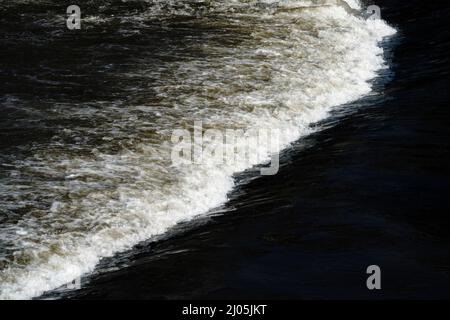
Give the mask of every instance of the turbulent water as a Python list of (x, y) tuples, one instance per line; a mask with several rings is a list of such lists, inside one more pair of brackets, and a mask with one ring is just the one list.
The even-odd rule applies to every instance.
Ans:
[[(2, 13), (1, 65), (0, 176), (0, 299), (31, 298), (62, 285), (94, 269), (100, 259), (130, 248), (141, 241), (163, 233), (178, 223), (205, 213), (227, 201), (227, 195), (234, 187), (233, 175), (258, 163), (217, 164), (205, 158), (202, 165), (195, 164), (174, 166), (171, 160), (171, 135), (174, 129), (193, 127), (194, 121), (202, 121), (205, 128), (257, 129), (278, 128), (288, 133), (281, 142), (283, 147), (314, 130), (311, 125), (327, 116), (334, 107), (353, 101), (371, 92), (371, 81), (386, 66), (380, 41), (396, 32), (381, 19), (368, 19), (364, 5), (354, 1), (162, 1), (79, 1), (83, 17), (81, 30), (68, 31), (65, 24), (65, 8), (50, 1), (0, 1)], [(256, 145), (254, 151), (267, 157), (277, 150), (267, 145)]]

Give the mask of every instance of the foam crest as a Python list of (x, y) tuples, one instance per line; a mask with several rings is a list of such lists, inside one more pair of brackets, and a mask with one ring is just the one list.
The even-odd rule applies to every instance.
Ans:
[[(1, 193), (7, 196), (0, 199), (4, 210), (25, 212), (20, 218), (1, 224), (0, 237), (5, 249), (0, 254), (0, 299), (28, 299), (63, 285), (84, 274), (92, 272), (101, 259), (131, 248), (135, 244), (166, 232), (178, 223), (192, 219), (226, 202), (228, 193), (236, 186), (232, 174), (244, 171), (262, 160), (229, 164), (217, 164), (207, 157), (203, 163), (174, 166), (171, 162), (170, 133), (179, 128), (189, 129), (195, 121), (203, 121), (204, 126), (220, 130), (242, 128), (246, 130), (277, 128), (283, 131), (279, 145), (262, 144), (253, 146), (263, 161), (301, 137), (313, 132), (312, 124), (325, 118), (334, 107), (356, 100), (372, 91), (371, 82), (386, 65), (380, 43), (383, 38), (394, 34), (395, 30), (381, 20), (367, 20), (350, 12), (336, 1), (210, 1), (212, 10), (194, 23), (229, 30), (229, 34), (219, 33), (203, 40), (190, 42), (190, 50), (196, 50), (202, 55), (187, 55), (164, 64), (150, 90), (157, 101), (152, 104), (116, 105), (105, 109), (102, 101), (94, 102), (80, 113), (75, 104), (69, 116), (81, 118), (98, 117), (95, 127), (75, 127), (63, 130), (46, 149), (38, 148), (31, 157), (9, 163), (14, 169), (9, 177), (2, 178)], [(143, 75), (141, 64), (129, 70), (119, 76), (127, 79)], [(49, 112), (57, 119), (69, 109), (55, 106)], [(346, 1), (355, 10), (362, 8), (357, 0)], [(149, 67), (147, 76), (155, 72)]]

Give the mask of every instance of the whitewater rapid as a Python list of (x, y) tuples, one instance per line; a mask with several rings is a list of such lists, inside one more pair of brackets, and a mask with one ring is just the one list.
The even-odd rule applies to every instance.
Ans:
[[(178, 1), (176, 5), (160, 1), (144, 1), (149, 7), (144, 11), (115, 17), (105, 14), (86, 16), (83, 22), (87, 30), (104, 27), (120, 18), (118, 34), (127, 37), (138, 37), (143, 34), (148, 23), (159, 23), (168, 35), (173, 30), (198, 29), (202, 36), (186, 36), (181, 44), (169, 42), (160, 45), (170, 53), (171, 58), (163, 57), (165, 51), (143, 54), (113, 75), (136, 99), (109, 101), (57, 102), (50, 100), (51, 108), (35, 111), (37, 117), (59, 120), (69, 118), (73, 121), (48, 140), (32, 147), (30, 154), (17, 158), (6, 158), (2, 165), (5, 171), (0, 180), (0, 205), (8, 217), (0, 225), (0, 299), (29, 299), (68, 283), (84, 274), (92, 272), (101, 259), (131, 248), (138, 243), (164, 233), (177, 224), (207, 213), (227, 201), (227, 195), (235, 185), (233, 175), (259, 163), (216, 164), (205, 158), (203, 164), (172, 165), (170, 135), (177, 128), (191, 129), (195, 121), (202, 121), (206, 127), (220, 129), (233, 128), (254, 129), (277, 128), (285, 132), (279, 146), (257, 145), (254, 151), (267, 157), (313, 131), (312, 124), (325, 119), (333, 108), (356, 100), (372, 92), (372, 80), (386, 67), (381, 40), (396, 33), (394, 29), (381, 19), (366, 19), (361, 4), (355, 0), (346, 2), (356, 11), (351, 11), (337, 1), (210, 1), (207, 9), (191, 21), (192, 1)], [(20, 105), (21, 101), (12, 97), (5, 102), (13, 106)], [(57, 28), (59, 18), (55, 18), (50, 27)], [(87, 124), (73, 125), (79, 121)]]

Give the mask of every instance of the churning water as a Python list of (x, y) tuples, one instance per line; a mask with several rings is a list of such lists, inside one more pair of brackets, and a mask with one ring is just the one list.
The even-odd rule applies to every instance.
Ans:
[[(247, 1), (243, 0), (181, 1), (148, 0), (144, 1), (79, 1), (83, 17), (81, 31), (68, 31), (65, 25), (65, 8), (50, 1), (1, 1), (0, 8), (6, 18), (3, 26), (1, 79), (2, 133), (0, 164), (0, 299), (31, 298), (62, 285), (94, 269), (100, 259), (130, 248), (139, 242), (164, 233), (178, 223), (205, 213), (227, 201), (227, 194), (234, 188), (233, 174), (248, 169), (248, 163), (217, 164), (204, 158), (204, 163), (174, 166), (171, 160), (171, 133), (178, 128), (190, 129), (196, 121), (202, 121), (204, 128), (227, 129), (258, 129), (277, 128), (287, 133), (281, 142), (283, 147), (314, 130), (312, 124), (325, 118), (333, 108), (371, 93), (371, 82), (386, 65), (380, 41), (396, 31), (382, 20), (368, 18), (363, 5), (356, 1), (337, 1), (329, 0)], [(254, 151), (268, 156), (277, 150), (266, 145), (256, 145)]]

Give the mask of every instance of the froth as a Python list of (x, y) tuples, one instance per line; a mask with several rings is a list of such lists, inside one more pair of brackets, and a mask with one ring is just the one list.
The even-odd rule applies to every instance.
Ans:
[[(194, 45), (199, 47), (205, 58), (192, 58), (172, 62), (167, 70), (171, 78), (162, 78), (152, 89), (163, 104), (171, 108), (136, 106), (112, 109), (120, 116), (114, 123), (114, 131), (108, 126), (95, 128), (93, 135), (106, 134), (101, 139), (109, 147), (82, 154), (61, 152), (54, 155), (41, 152), (21, 163), (14, 163), (15, 167), (41, 178), (47, 184), (33, 187), (47, 190), (24, 189), (13, 179), (3, 186), (4, 192), (36, 206), (35, 198), (47, 200), (48, 206), (25, 214), (19, 222), (1, 226), (2, 240), (11, 246), (4, 258), (6, 265), (0, 273), (0, 299), (31, 298), (69, 282), (75, 278), (93, 270), (100, 259), (130, 248), (139, 242), (163, 233), (178, 223), (205, 213), (227, 201), (227, 194), (235, 187), (232, 175), (258, 163), (213, 164), (193, 165), (173, 166), (170, 160), (171, 149), (167, 139), (171, 130), (189, 127), (196, 120), (202, 120), (207, 125), (221, 129), (229, 127), (251, 129), (278, 128), (289, 134), (282, 135), (281, 148), (314, 130), (310, 125), (325, 118), (333, 107), (358, 99), (372, 90), (370, 82), (385, 65), (379, 41), (396, 32), (382, 20), (365, 20), (350, 13), (334, 1), (325, 1), (326, 5), (317, 6), (318, 1), (287, 1), (285, 6), (296, 4), (315, 8), (308, 10), (271, 11), (263, 16), (248, 9), (217, 18), (219, 22), (207, 18), (204, 23), (228, 23), (242, 34), (239, 45), (223, 45), (215, 39)], [(114, 133), (125, 134), (130, 126), (149, 127), (154, 134), (132, 131), (133, 144), (113, 143)], [(258, 145), (256, 151), (269, 157), (275, 150), (266, 145)], [(361, 7), (357, 1), (346, 1), (353, 9)], [(227, 5), (217, 1), (216, 8), (227, 9)], [(232, 5), (251, 6), (245, 2), (234, 1)], [(135, 114), (151, 115), (151, 121)], [(64, 140), (57, 140), (59, 146), (64, 145)], [(103, 117), (114, 117), (104, 111)], [(66, 135), (78, 135), (67, 130)], [(32, 195), (41, 192), (42, 198)], [(111, 152), (120, 146), (120, 152)]]

